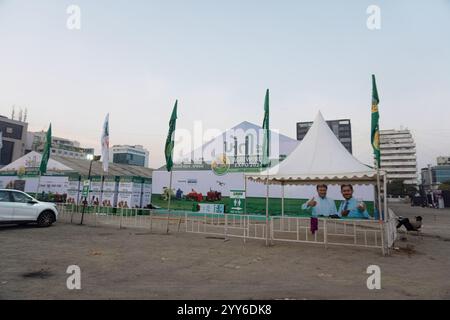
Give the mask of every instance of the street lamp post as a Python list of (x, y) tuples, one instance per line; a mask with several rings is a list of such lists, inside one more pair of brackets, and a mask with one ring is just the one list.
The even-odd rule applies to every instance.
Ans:
[(434, 201), (435, 203), (433, 191), (432, 185), (433, 186), (432, 168), (431, 164), (428, 164), (429, 183), (431, 199), (433, 207), (434, 207)]
[[(91, 177), (92, 163), (95, 161), (99, 161), (101, 157), (101, 156), (88, 155), (87, 159), (90, 160), (90, 164), (88, 174), (89, 187), (88, 191), (90, 188), (91, 181)], [(80, 224), (81, 225), (83, 224), (85, 209), (87, 202), (87, 196), (85, 196), (84, 199), (83, 203), (82, 214)]]

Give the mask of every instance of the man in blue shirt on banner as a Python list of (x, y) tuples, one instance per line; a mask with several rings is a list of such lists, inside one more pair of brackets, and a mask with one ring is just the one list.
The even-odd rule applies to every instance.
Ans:
[(341, 192), (345, 200), (341, 202), (338, 212), (339, 216), (351, 218), (370, 219), (370, 217), (367, 211), (366, 206), (363, 202), (358, 203), (358, 201), (353, 198), (353, 186), (349, 184), (341, 185)]
[(312, 216), (314, 217), (323, 216), (327, 217), (332, 216), (336, 216), (337, 214), (335, 202), (333, 199), (327, 197), (327, 185), (317, 185), (316, 190), (317, 188), (318, 198), (314, 197), (302, 205), (302, 209), (304, 210), (312, 208)]

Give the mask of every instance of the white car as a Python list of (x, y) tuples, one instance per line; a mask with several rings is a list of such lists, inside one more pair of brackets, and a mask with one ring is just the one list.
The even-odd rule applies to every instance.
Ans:
[(39, 201), (25, 193), (17, 190), (4, 189), (0, 189), (0, 223), (5, 224), (19, 224), (36, 223), (42, 227), (47, 227), (53, 224), (57, 220), (58, 212), (56, 205), (53, 203), (43, 202)]

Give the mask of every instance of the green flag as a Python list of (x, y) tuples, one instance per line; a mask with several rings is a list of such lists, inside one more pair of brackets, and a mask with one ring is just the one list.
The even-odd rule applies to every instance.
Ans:
[(372, 95), (371, 118), (371, 142), (373, 149), (375, 159), (377, 168), (381, 167), (380, 166), (380, 150), (379, 127), (379, 109), (378, 111), (379, 98), (376, 83), (375, 75), (372, 75)]
[(263, 131), (264, 136), (263, 139), (263, 148), (262, 153), (263, 151), (262, 160), (262, 167), (266, 167), (270, 166), (270, 162), (269, 158), (270, 152), (270, 138), (269, 117), (269, 89), (267, 89), (265, 98), (264, 109)]
[(42, 157), (39, 170), (40, 174), (45, 174), (47, 171), (47, 165), (50, 157), (50, 153), (52, 142), (52, 132), (51, 125), (50, 123), (46, 136), (46, 140), (44, 149), (42, 155)]
[(177, 111), (177, 107), (178, 101), (176, 101), (173, 109), (171, 117), (169, 123), (169, 128), (168, 135), (166, 140), (165, 149), (166, 167), (168, 172), (172, 171), (173, 163), (174, 138), (174, 135), (176, 127)]

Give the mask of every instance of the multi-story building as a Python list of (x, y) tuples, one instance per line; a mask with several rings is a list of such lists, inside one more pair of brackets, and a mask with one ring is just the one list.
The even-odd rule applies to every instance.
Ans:
[(144, 149), (142, 145), (114, 145), (110, 150), (110, 159), (114, 163), (125, 164), (137, 166), (148, 167), (149, 163), (149, 150)]
[[(52, 136), (52, 140), (51, 155), (61, 156), (66, 158), (85, 159), (90, 155), (94, 154), (94, 148), (81, 148), (79, 141), (69, 140), (69, 139)], [(43, 152), (45, 145), (46, 134), (45, 130), (40, 132), (29, 132), (27, 140), (27, 151), (32, 151)]]
[(21, 121), (8, 118), (4, 116), (0, 116), (0, 130), (2, 133), (2, 137), (0, 155), (0, 168), (16, 160), (21, 157), (25, 154), (26, 147), (27, 133), (28, 123)]
[(450, 165), (450, 156), (441, 156), (437, 158), (437, 163), (438, 167), (440, 165)]
[[(426, 168), (421, 168), (421, 172), (422, 185), (425, 191), (433, 190), (437, 190), (442, 183), (450, 181), (450, 164), (444, 165), (439, 165), (433, 166), (430, 165)], [(430, 183), (431, 180), (431, 185)]]
[[(350, 119), (341, 119), (337, 120), (332, 120), (326, 121), (328, 125), (338, 139), (351, 154), (352, 152), (352, 142), (351, 123)], [(301, 142), (306, 135), (313, 123), (314, 122), (298, 122), (297, 125), (297, 140)]]
[(390, 181), (397, 180), (401, 180), (404, 184), (417, 185), (418, 181), (416, 151), (416, 146), (413, 137), (408, 129), (400, 130), (381, 130), (380, 133), (381, 169), (386, 171), (388, 180)]

